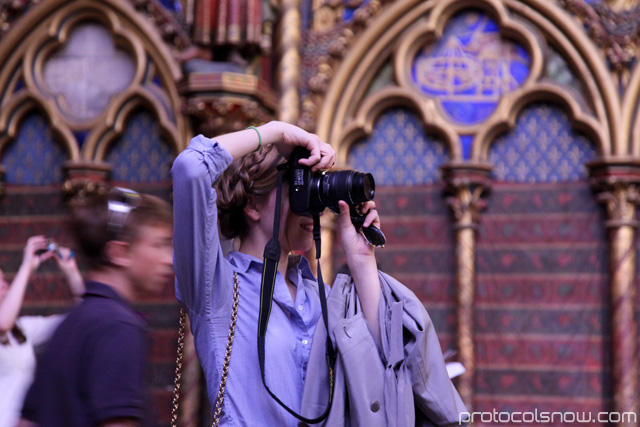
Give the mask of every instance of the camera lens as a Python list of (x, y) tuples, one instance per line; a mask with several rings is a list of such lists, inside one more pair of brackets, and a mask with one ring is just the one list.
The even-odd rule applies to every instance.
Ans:
[(373, 199), (375, 191), (375, 183), (372, 175), (368, 173), (363, 173), (352, 170), (346, 171), (330, 172), (323, 175), (319, 181), (319, 204), (328, 207), (337, 212), (339, 209), (338, 203), (341, 199), (346, 202), (351, 206), (356, 206), (362, 203)]
[[(360, 196), (356, 204), (362, 203), (373, 199), (375, 192), (375, 183), (373, 177), (370, 173), (365, 173), (355, 172), (353, 179), (353, 188), (360, 192)], [(359, 193), (354, 193), (357, 195)]]

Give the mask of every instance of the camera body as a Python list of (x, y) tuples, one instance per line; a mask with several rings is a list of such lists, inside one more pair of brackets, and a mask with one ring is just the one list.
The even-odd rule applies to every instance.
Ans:
[(47, 238), (46, 241), (45, 245), (46, 245), (44, 249), (37, 250), (35, 253), (38, 255), (40, 255), (47, 252), (57, 252), (59, 249), (59, 244), (55, 242), (52, 238)]
[(47, 251), (58, 251), (59, 249), (59, 244), (54, 241), (52, 240), (54, 239), (47, 239), (46, 246)]
[(329, 172), (312, 172), (310, 167), (300, 164), (299, 159), (309, 158), (309, 151), (302, 147), (296, 147), (291, 154), (289, 162), (290, 173), (289, 178), (289, 194), (290, 208), (295, 214), (308, 216), (319, 214), (328, 208), (337, 213), (339, 212), (338, 201), (343, 200), (352, 208), (362, 203), (373, 199), (375, 192), (375, 184), (373, 176), (369, 173), (364, 173), (352, 170)]

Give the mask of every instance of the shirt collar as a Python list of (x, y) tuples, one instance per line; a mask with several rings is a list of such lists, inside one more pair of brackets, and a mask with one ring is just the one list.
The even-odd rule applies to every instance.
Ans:
[(311, 270), (309, 262), (304, 256), (300, 255), (293, 255), (289, 257), (288, 268), (296, 268), (300, 270), (302, 275), (302, 279), (312, 280), (316, 279)]
[[(262, 270), (263, 261), (252, 256), (238, 251), (231, 251), (228, 256), (230, 260), (240, 272), (246, 273), (254, 264), (258, 269)], [(289, 256), (288, 269), (295, 268), (300, 270), (304, 279), (311, 280), (315, 280), (315, 277), (312, 272), (308, 261), (304, 256), (298, 255)]]
[(86, 289), (85, 293), (83, 297), (92, 296), (110, 299), (116, 301), (129, 309), (142, 321), (141, 325), (148, 324), (150, 319), (144, 314), (139, 311), (130, 303), (123, 298), (110, 286), (104, 283), (95, 281), (85, 281)]
[(240, 272), (246, 273), (248, 271), (252, 264), (254, 264), (261, 267), (262, 262), (256, 258), (250, 255), (237, 251), (232, 251), (228, 253), (228, 257), (231, 262), (237, 269)]
[(118, 301), (130, 307), (130, 304), (126, 301), (110, 286), (104, 283), (99, 282), (95, 281), (86, 281), (86, 287), (85, 296), (96, 296), (110, 299)]

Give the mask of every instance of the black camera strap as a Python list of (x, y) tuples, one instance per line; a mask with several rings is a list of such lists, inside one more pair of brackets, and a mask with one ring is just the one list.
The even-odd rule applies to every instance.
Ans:
[(329, 334), (326, 295), (320, 267), (320, 228), (319, 215), (314, 215), (314, 228), (313, 232), (316, 248), (316, 255), (318, 271), (318, 283), (323, 319), (327, 332), (326, 354), (329, 372), (329, 397), (327, 406), (323, 414), (315, 418), (307, 418), (297, 413), (280, 400), (269, 388), (266, 383), (264, 367), (265, 359), (265, 343), (268, 320), (269, 320), (276, 277), (281, 250), (280, 244), (278, 239), (281, 213), (281, 199), (283, 175), (285, 170), (280, 168), (278, 179), (274, 217), (273, 237), (269, 241), (265, 247), (261, 291), (261, 297), (258, 330), (258, 354), (262, 380), (264, 387), (274, 400), (292, 415), (298, 419), (308, 424), (316, 424), (327, 418), (332, 404), (334, 388), (334, 375), (335, 353)]

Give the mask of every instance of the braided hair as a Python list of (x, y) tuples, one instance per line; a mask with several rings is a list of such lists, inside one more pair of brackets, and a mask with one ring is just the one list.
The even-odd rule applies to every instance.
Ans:
[(226, 239), (243, 238), (248, 234), (248, 223), (244, 211), (249, 201), (256, 204), (266, 201), (271, 191), (277, 186), (278, 176), (277, 166), (285, 160), (272, 145), (262, 147), (257, 151), (234, 160), (221, 176), (217, 184), (218, 200), (218, 214), (220, 231)]

